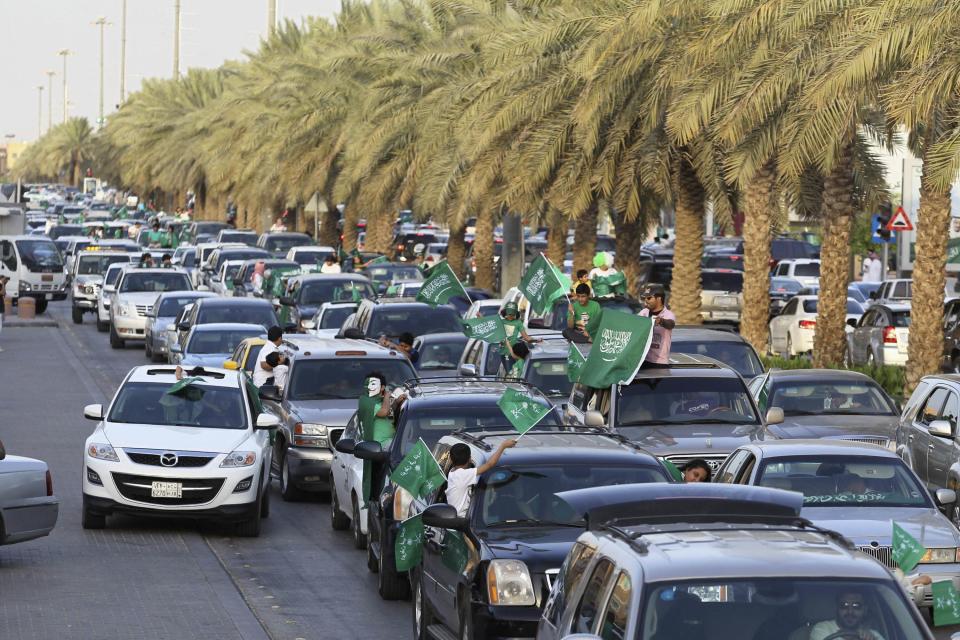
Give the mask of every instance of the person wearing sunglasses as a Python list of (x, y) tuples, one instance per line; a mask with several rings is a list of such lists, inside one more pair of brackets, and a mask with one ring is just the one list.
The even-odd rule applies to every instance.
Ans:
[(855, 589), (844, 589), (838, 594), (836, 619), (818, 622), (810, 631), (810, 640), (825, 640), (829, 638), (845, 638), (863, 640), (884, 640), (883, 636), (869, 627), (869, 606), (863, 593)]
[(676, 324), (676, 317), (665, 305), (665, 290), (663, 286), (658, 284), (647, 284), (640, 297), (646, 308), (640, 311), (640, 317), (650, 317), (653, 321), (653, 335), (646, 358), (642, 366), (646, 368), (668, 368), (672, 338), (672, 330)]

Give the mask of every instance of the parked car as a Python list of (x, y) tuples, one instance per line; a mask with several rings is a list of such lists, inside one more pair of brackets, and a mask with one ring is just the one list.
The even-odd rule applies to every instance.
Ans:
[(170, 345), (176, 342), (177, 332), (174, 324), (178, 315), (183, 308), (201, 298), (210, 297), (216, 297), (214, 293), (192, 291), (188, 292), (172, 292), (159, 294), (152, 304), (152, 308), (147, 315), (147, 322), (145, 330), (145, 356), (153, 362), (163, 362), (167, 360)]
[(893, 450), (901, 411), (892, 398), (871, 377), (858, 372), (833, 369), (798, 369), (794, 370), (773, 370), (752, 380), (748, 386), (762, 413), (775, 406), (784, 412), (783, 423), (767, 426), (767, 433), (778, 439), (818, 438), (839, 439), (866, 442)]
[(777, 265), (771, 273), (771, 276), (789, 278), (798, 282), (804, 287), (812, 287), (819, 288), (820, 268), (820, 260), (807, 258), (793, 258), (779, 261)]
[(187, 367), (222, 367), (224, 361), (231, 357), (237, 345), (244, 339), (256, 337), (265, 337), (265, 331), (261, 325), (238, 323), (207, 323), (194, 326), (183, 338), (182, 342), (171, 344), (169, 356), (170, 363)]
[(59, 500), (54, 494), (52, 476), (46, 463), (35, 459), (7, 454), (2, 442), (0, 442), (0, 546), (23, 542), (48, 535), (54, 528), (58, 518)]
[(743, 272), (731, 270), (711, 269), (703, 269), (701, 273), (701, 316), (705, 322), (715, 322), (740, 324), (743, 302)]
[(909, 303), (878, 303), (870, 306), (852, 330), (847, 333), (847, 345), (846, 356), (847, 364), (858, 365), (882, 365), (905, 366), (907, 361), (911, 315)]
[[(905, 463), (893, 452), (868, 444), (834, 440), (781, 440), (743, 445), (731, 455), (715, 476), (714, 482), (758, 486), (797, 492), (804, 496), (800, 515), (814, 524), (837, 532), (853, 543), (861, 551), (877, 559), (892, 571), (896, 566), (892, 551), (892, 523), (896, 523), (929, 551), (907, 575), (909, 579), (926, 574), (935, 582), (946, 580), (956, 583), (960, 578), (960, 564), (957, 560), (957, 549), (960, 545), (960, 533), (941, 512), (939, 508), (956, 508), (957, 496), (953, 489), (937, 489), (932, 497)], [(927, 585), (919, 603), (922, 607), (932, 607), (932, 593)]]
[(418, 377), (422, 378), (443, 377), (458, 377), (458, 364), (468, 338), (462, 332), (428, 334), (415, 338), (412, 347), (412, 351), (415, 356), (411, 356)]
[[(787, 358), (813, 351), (817, 320), (818, 295), (799, 295), (792, 298), (778, 315), (769, 321), (768, 350), (771, 354), (777, 354)], [(863, 306), (851, 298), (846, 298), (846, 329), (848, 333), (852, 331), (865, 311)]]

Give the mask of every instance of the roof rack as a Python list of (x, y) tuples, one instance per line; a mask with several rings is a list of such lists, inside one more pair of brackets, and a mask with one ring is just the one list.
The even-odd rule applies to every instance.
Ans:
[(702, 324), (692, 324), (676, 325), (674, 329), (707, 330), (712, 330), (721, 331), (727, 333), (736, 334), (737, 332), (734, 325), (720, 324), (712, 324), (704, 323)]
[(436, 377), (407, 379), (402, 385), (411, 390), (416, 387), (426, 386), (432, 384), (466, 383), (475, 382), (497, 382), (505, 384), (517, 384), (531, 389), (541, 393), (537, 388), (527, 381), (520, 379), (504, 379), (497, 376), (467, 376), (463, 377), (455, 376), (440, 376)]
[[(152, 368), (147, 370), (146, 374), (151, 376), (164, 375), (175, 375), (177, 367), (168, 367), (164, 368)], [(204, 369), (202, 376), (217, 379), (224, 379), (227, 375), (221, 372)], [(184, 369), (185, 374), (189, 373), (189, 370)]]

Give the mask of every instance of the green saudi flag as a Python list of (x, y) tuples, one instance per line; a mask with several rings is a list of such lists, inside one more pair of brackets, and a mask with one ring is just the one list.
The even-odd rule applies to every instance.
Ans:
[(419, 564), (422, 557), (422, 548), (424, 529), (421, 513), (402, 522), (399, 526), (395, 542), (395, 563), (397, 572), (405, 572)]
[(367, 263), (367, 267), (389, 262), (385, 255), (384, 257), (382, 255), (373, 259)]
[(932, 583), (931, 587), (933, 600), (933, 618), (935, 626), (953, 625), (960, 624), (960, 595), (953, 585), (951, 580)]
[(468, 297), (466, 291), (449, 265), (446, 261), (442, 261), (430, 269), (427, 277), (416, 297), (417, 301), (426, 303), (434, 307), (440, 304), (445, 304), (451, 297), (458, 296)]
[(579, 382), (593, 388), (605, 388), (615, 384), (628, 382), (632, 380), (645, 358), (649, 349), (653, 333), (653, 324), (650, 318), (637, 316), (614, 310), (606, 310), (603, 314), (589, 354), (580, 372)]
[(586, 360), (575, 343), (571, 343), (569, 347), (567, 366), (567, 376), (569, 381), (574, 383), (578, 381), (580, 377), (581, 370), (586, 361)]
[(665, 458), (660, 458), (661, 462), (666, 469), (670, 475), (672, 479), (678, 482), (684, 482), (684, 477), (682, 471), (673, 463), (669, 460)]
[(910, 573), (917, 565), (926, 552), (926, 548), (906, 531), (894, 522), (893, 524), (892, 547), (892, 555), (893, 559), (904, 573)]
[(506, 334), (502, 319), (498, 316), (490, 316), (464, 320), (462, 322), (465, 335), (469, 338), (476, 338), (492, 344), (498, 344), (506, 340)]
[(542, 253), (531, 263), (520, 283), (519, 288), (529, 302), (533, 311), (538, 314), (544, 314), (554, 300), (564, 295), (570, 286), (569, 280), (555, 269)]
[(550, 411), (550, 407), (546, 406), (530, 395), (512, 388), (508, 388), (497, 403), (501, 410), (520, 435), (524, 434), (546, 416)]
[(445, 480), (442, 470), (425, 443), (421, 438), (410, 450), (390, 476), (392, 481), (406, 490), (412, 495), (424, 498), (438, 488)]

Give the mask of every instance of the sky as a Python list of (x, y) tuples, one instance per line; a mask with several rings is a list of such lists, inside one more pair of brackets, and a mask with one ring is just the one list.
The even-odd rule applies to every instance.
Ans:
[[(104, 112), (108, 116), (120, 101), (120, 53), (122, 0), (0, 0), (0, 119), (0, 144), (10, 139), (30, 141), (38, 137), (38, 86), (43, 86), (41, 127), (46, 132), (48, 121), (48, 70), (53, 70), (52, 111), (54, 125), (63, 119), (62, 57), (56, 53), (65, 48), (71, 52), (67, 59), (68, 115), (86, 117), (95, 124), (99, 108), (99, 27), (91, 23), (104, 16), (110, 24), (104, 30)], [(244, 50), (255, 50), (267, 26), (268, 0), (181, 0), (181, 73), (190, 67), (217, 67), (228, 59), (242, 59)], [(127, 0), (126, 93), (136, 91), (144, 78), (173, 76), (174, 0)], [(340, 9), (340, 0), (278, 0), (278, 17), (298, 22), (307, 15), (331, 17)]]

